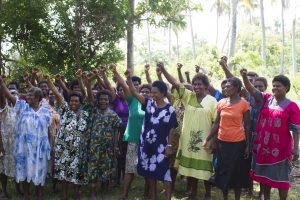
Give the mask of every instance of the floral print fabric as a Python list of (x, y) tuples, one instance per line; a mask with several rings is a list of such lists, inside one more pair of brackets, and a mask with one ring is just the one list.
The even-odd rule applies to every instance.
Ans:
[(142, 133), (140, 139), (140, 143), (138, 155), (138, 162), (137, 169), (139, 174), (147, 178), (164, 181), (171, 181), (169, 159), (165, 155), (165, 150), (167, 146), (169, 138), (169, 131), (173, 128), (175, 129), (178, 125), (174, 108), (169, 104), (168, 104), (162, 108), (157, 107), (156, 103), (152, 100), (146, 99), (146, 103), (143, 106), (143, 110), (145, 110), (145, 116)]
[(27, 180), (27, 182), (32, 182), (36, 185), (44, 185), (47, 171), (48, 161), (50, 158), (50, 146), (48, 136), (48, 129), (51, 124), (51, 113), (49, 109), (45, 107), (41, 106), (39, 110), (35, 111), (23, 100), (17, 100), (15, 107), (17, 113), (19, 118), (16, 134), (15, 148), (16, 170), (16, 181), (18, 182)]
[(87, 184), (87, 177), (84, 177), (84, 170), (86, 163), (86, 150), (87, 149), (83, 148), (88, 136), (86, 132), (87, 126), (88, 112), (81, 110), (79, 114), (77, 114), (71, 110), (65, 101), (60, 107), (58, 111), (61, 117), (61, 124), (60, 130), (56, 139), (55, 150), (55, 158), (54, 162), (55, 164), (54, 173), (54, 177), (60, 180), (67, 181), (76, 184)]

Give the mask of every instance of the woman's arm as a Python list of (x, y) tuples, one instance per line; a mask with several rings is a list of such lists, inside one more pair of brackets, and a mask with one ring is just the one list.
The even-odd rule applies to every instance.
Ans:
[(14, 105), (16, 104), (17, 98), (11, 94), (7, 87), (6, 86), (3, 80), (1, 74), (0, 76), (0, 92), (4, 94), (9, 101)]
[(114, 64), (110, 64), (110, 70), (112, 71), (117, 82), (122, 88), (124, 92), (125, 98), (128, 99), (131, 93), (130, 94), (130, 90), (128, 86), (124, 80), (117, 71), (116, 69), (116, 65)]
[(86, 96), (86, 92), (82, 77), (82, 73), (83, 73), (81, 69), (78, 69), (76, 73), (76, 75), (79, 85), (80, 89), (82, 93), (82, 96), (85, 97)]
[(249, 156), (249, 152), (250, 142), (250, 110), (249, 110), (244, 113), (243, 114), (243, 118), (244, 128), (246, 140), (246, 148), (245, 152), (244, 157), (246, 160)]
[(62, 79), (60, 74), (56, 74), (55, 79), (56, 81), (60, 86), (63, 90), (64, 94), (64, 95), (68, 97), (69, 96), (71, 92), (70, 91), (66, 86), (66, 85)]
[(185, 74), (187, 82), (187, 83), (191, 84), (190, 75), (189, 71), (186, 71)]
[(57, 99), (58, 106), (61, 106), (64, 100), (62, 96), (56, 87), (51, 80), (49, 75), (47, 74), (45, 75), (44, 76), (44, 77), (47, 81), (48, 86), (50, 90), (52, 90)]
[(293, 161), (297, 161), (299, 158), (299, 138), (300, 132), (298, 131), (293, 131), (294, 149), (293, 147)]
[(101, 65), (100, 69), (100, 73), (101, 72), (104, 83), (104, 84), (109, 91), (111, 92), (112, 100), (113, 101), (114, 101), (116, 97), (116, 93), (115, 89), (112, 86), (106, 74), (106, 67), (105, 65)]
[(144, 66), (145, 76), (146, 74), (146, 79), (148, 84), (152, 84), (152, 80), (149, 72), (150, 68), (150, 66), (151, 65), (147, 64)]
[(209, 134), (205, 140), (204, 139), (203, 146), (206, 149), (210, 148), (208, 146), (208, 142), (217, 135), (219, 129), (220, 119), (220, 112), (217, 112), (217, 116), (215, 121), (213, 125)]
[(94, 102), (94, 96), (92, 92), (91, 79), (91, 78), (86, 77), (88, 76), (83, 76), (85, 85), (87, 90), (87, 97), (90, 104), (93, 104)]
[(184, 83), (185, 81), (182, 74), (181, 69), (183, 66), (181, 63), (177, 63), (177, 70), (178, 76), (180, 83)]
[(127, 77), (127, 81), (129, 88), (129, 89), (132, 95), (143, 105), (147, 104), (146, 103), (146, 101), (145, 97), (138, 93), (138, 91), (136, 91), (136, 89), (133, 84), (131, 77), (131, 73), (128, 69), (125, 73), (126, 79)]
[(174, 144), (170, 143), (174, 140), (173, 139), (175, 133), (175, 129), (173, 128), (171, 128), (169, 132), (168, 139), (168, 143), (166, 149), (166, 157), (170, 157), (173, 153), (173, 147), (172, 145)]
[(262, 93), (254, 87), (249, 80), (247, 76), (247, 69), (241, 69), (240, 72), (241, 75), (243, 80), (244, 85), (246, 89), (251, 95), (255, 100), (256, 102), (260, 102), (264, 99), (262, 99), (262, 95), (257, 95)]
[(168, 81), (176, 90), (179, 90), (180, 85), (178, 83), (176, 79), (171, 75), (170, 75), (164, 67), (164, 64), (162, 63), (158, 63), (157, 66), (158, 69), (163, 73), (165, 77)]
[(219, 63), (223, 70), (227, 79), (234, 77), (234, 76), (230, 71), (228, 68), (227, 63), (227, 57), (225, 56), (223, 56), (219, 62)]

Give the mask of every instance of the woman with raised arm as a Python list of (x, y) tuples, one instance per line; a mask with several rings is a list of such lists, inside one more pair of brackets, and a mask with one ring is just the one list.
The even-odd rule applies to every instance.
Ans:
[[(135, 97), (131, 94), (128, 86), (124, 80), (117, 71), (115, 64), (111, 64), (110, 69), (113, 73), (115, 79), (118, 85), (122, 88), (124, 92), (124, 96), (128, 104), (129, 114), (127, 126), (124, 134), (123, 141), (128, 141), (127, 149), (125, 167), (124, 186), (123, 190), (123, 194), (121, 198), (123, 200), (127, 200), (128, 196), (129, 189), (133, 180), (134, 176), (137, 172), (136, 163), (138, 151), (138, 145), (145, 113), (141, 108), (141, 105)], [(133, 76), (132, 81), (135, 88), (145, 97), (150, 97), (151, 90), (151, 86), (147, 84), (144, 84), (140, 86), (141, 82), (139, 77)], [(147, 192), (144, 192), (144, 195), (146, 195)], [(145, 191), (147, 191), (147, 189), (145, 186)]]
[(120, 155), (118, 155), (118, 169), (117, 184), (120, 184), (120, 180), (123, 175), (124, 177), (125, 171), (125, 166), (126, 158), (127, 146), (128, 142), (123, 140), (124, 135), (126, 128), (128, 120), (129, 110), (128, 111), (128, 106), (123, 89), (117, 82), (116, 87), (116, 89), (112, 87), (110, 82), (106, 74), (106, 69), (105, 65), (100, 66), (100, 71), (102, 75), (103, 81), (107, 88), (111, 93), (113, 110), (116, 112), (122, 121), (121, 126), (119, 130), (118, 142), (118, 146), (120, 151)]
[(212, 176), (212, 158), (211, 154), (202, 148), (202, 143), (207, 135), (208, 135), (216, 116), (216, 109), (217, 101), (212, 96), (208, 95), (207, 89), (209, 85), (209, 82), (207, 76), (203, 74), (196, 74), (192, 80), (193, 91), (185, 89), (184, 85), (177, 83), (176, 79), (169, 74), (162, 63), (159, 63), (158, 66), (166, 78), (177, 91), (178, 95), (176, 96), (180, 97), (185, 108), (183, 120), (182, 131), (179, 141), (179, 146), (177, 156), (175, 163), (175, 167), (178, 167), (178, 173), (188, 177), (188, 183), (191, 187), (191, 193), (187, 199), (197, 199), (197, 184), (199, 179), (204, 181), (206, 191), (205, 195), (205, 199), (211, 199), (211, 187), (207, 181)]
[(43, 199), (42, 192), (42, 187), (45, 182), (48, 164), (48, 160), (50, 159), (50, 143), (49, 132), (48, 130), (51, 124), (51, 113), (48, 108), (41, 106), (40, 103), (43, 97), (43, 93), (39, 88), (33, 87), (28, 91), (27, 98), (27, 102), (16, 97), (12, 95), (4, 83), (1, 76), (0, 78), (0, 90), (12, 104), (16, 110), (19, 122), (17, 126), (15, 145), (16, 171), (16, 181), (21, 182), (23, 186), (24, 198), (25, 200), (29, 200), (29, 183), (32, 181), (38, 188), (38, 199)]
[(61, 120), (60, 129), (56, 139), (54, 150), (55, 157), (54, 160), (54, 178), (62, 181), (63, 195), (63, 199), (67, 199), (69, 198), (68, 194), (69, 184), (74, 184), (76, 192), (76, 198), (80, 199), (80, 186), (87, 183), (87, 177), (84, 177), (83, 169), (86, 163), (85, 156), (86, 158), (86, 153), (85, 144), (88, 136), (86, 133), (87, 127), (88, 113), (82, 110), (82, 96), (77, 93), (71, 93), (69, 97), (69, 103), (65, 102), (62, 96), (52, 82), (49, 76), (46, 76), (47, 82), (49, 87), (53, 92), (56, 97), (57, 101), (58, 111)]
[[(89, 113), (88, 130), (87, 130), (90, 136), (89, 146), (88, 167), (88, 175), (90, 182), (91, 187), (90, 198), (92, 200), (96, 200), (96, 189), (97, 181), (101, 181), (104, 186), (104, 193), (107, 193), (108, 189), (108, 183), (116, 180), (117, 176), (117, 157), (119, 153), (118, 141), (119, 129), (121, 126), (122, 121), (114, 111), (110, 107), (111, 99), (111, 95), (109, 91), (105, 90), (99, 91), (95, 100), (92, 94), (92, 90), (90, 82), (86, 80), (86, 84), (88, 95), (89, 103), (87, 107), (87, 110)], [(105, 72), (105, 66), (102, 66), (101, 68), (102, 76)]]
[(287, 76), (281, 75), (275, 76), (272, 81), (272, 94), (265, 94), (260, 92), (252, 86), (250, 82), (247, 78), (247, 70), (244, 69), (240, 72), (244, 80), (245, 86), (248, 90), (258, 102), (262, 102), (262, 107), (259, 114), (254, 135), (252, 164), (251, 175), (254, 181), (260, 182), (264, 193), (264, 199), (269, 200), (271, 188), (278, 188), (279, 192), (279, 199), (284, 200), (288, 198), (288, 191), (291, 186), (290, 182), (291, 178), (291, 160), (298, 160), (299, 156), (299, 145), (300, 123), (300, 110), (296, 103), (286, 98), (286, 95), (289, 91), (291, 86), (290, 81)]
[(164, 99), (167, 93), (167, 85), (161, 81), (156, 81), (152, 83), (151, 95), (153, 99), (146, 98), (137, 92), (132, 83), (130, 70), (125, 72), (130, 91), (135, 98), (140, 102), (145, 113), (145, 115), (138, 153), (138, 164), (137, 168), (140, 175), (146, 178), (149, 184), (149, 187), (152, 200), (157, 200), (156, 191), (156, 180), (165, 181), (166, 199), (171, 200), (171, 181), (169, 159), (168, 157), (172, 154), (172, 145), (171, 143), (175, 128), (178, 126), (174, 108), (169, 104), (164, 101)]
[(215, 174), (215, 185), (222, 190), (224, 200), (228, 200), (228, 189), (234, 189), (235, 195), (235, 200), (240, 200), (241, 188), (249, 188), (249, 170), (247, 167), (247, 161), (249, 154), (249, 145), (250, 123), (250, 113), (249, 109), (250, 107), (247, 101), (240, 97), (240, 94), (242, 86), (242, 82), (236, 77), (232, 77), (227, 80), (226, 87), (226, 94), (227, 98), (222, 99), (218, 104), (217, 109), (218, 110), (217, 117), (212, 128), (210, 133), (205, 140), (203, 146), (208, 150), (208, 142), (217, 135), (217, 154), (218, 162)]

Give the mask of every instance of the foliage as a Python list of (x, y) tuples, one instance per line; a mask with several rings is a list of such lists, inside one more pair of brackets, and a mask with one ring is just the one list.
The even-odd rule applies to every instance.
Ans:
[[(124, 35), (126, 27), (126, 17), (128, 13), (127, 4), (127, 0), (117, 0), (113, 1), (107, 0), (103, 1), (91, 0), (80, 1), (72, 0), (65, 0), (61, 1), (55, 0), (34, 0), (30, 1), (22, 0), (17, 1), (3, 1), (3, 11), (1, 19), (5, 40), (12, 44), (9, 58), (7, 54), (6, 60), (13, 60), (13, 63), (18, 63), (19, 59), (26, 60), (27, 69), (35, 66), (39, 66), (54, 74), (60, 72), (70, 78), (73, 74), (78, 64), (77, 58), (80, 62), (81, 68), (87, 70), (97, 66), (101, 63), (115, 62), (123, 58), (121, 50), (116, 47), (116, 44)], [(18, 52), (18, 56), (16, 59), (12, 58), (12, 53)], [(79, 52), (75, 51), (79, 45)], [(83, 5), (77, 3), (83, 1)], [(79, 9), (82, 6), (81, 14)]]

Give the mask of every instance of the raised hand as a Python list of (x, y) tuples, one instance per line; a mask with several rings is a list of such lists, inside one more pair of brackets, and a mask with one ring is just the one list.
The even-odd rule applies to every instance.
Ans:
[(144, 66), (144, 70), (147, 72), (149, 72), (150, 68), (150, 66), (151, 65), (147, 64)]
[(156, 73), (157, 75), (161, 75), (162, 73), (161, 68), (156, 67), (158, 68), (156, 68)]
[[(101, 64), (100, 68), (100, 72), (103, 73), (107, 72), (106, 71), (106, 65), (105, 64)], [(114, 71), (111, 69), (111, 65), (115, 65), (115, 64), (111, 64), (110, 67), (111, 70)], [(115, 66), (115, 67), (116, 67), (117, 66)]]
[(116, 72), (116, 64), (112, 63), (112, 65), (111, 63), (109, 67), (112, 72)]
[(29, 80), (29, 74), (26, 72), (25, 72), (22, 78), (23, 78), (23, 81), (26, 82)]
[(45, 80), (50, 80), (50, 75), (48, 74), (44, 74), (43, 77)]
[(129, 69), (127, 69), (124, 74), (127, 79), (130, 79), (131, 77), (131, 70)]
[(78, 78), (82, 77), (83, 73), (81, 69), (78, 69), (75, 74), (77, 78)]
[(33, 75), (37, 75), (40, 71), (41, 70), (37, 67), (33, 67), (35, 68), (32, 68), (32, 73)]
[(61, 81), (61, 75), (59, 73), (55, 75), (55, 79), (57, 82)]
[(158, 62), (160, 63), (157, 63), (157, 68), (161, 69), (160, 70), (160, 71), (164, 70), (164, 64), (162, 62)]
[(184, 66), (180, 63), (177, 63), (177, 69), (181, 70), (180, 69)]
[(199, 65), (195, 65), (195, 72), (198, 73), (200, 72), (200, 66)]
[(223, 67), (227, 68), (227, 62), (228, 58), (225, 56), (221, 57), (221, 58), (219, 62), (219, 64)]
[(247, 69), (244, 68), (240, 70), (240, 73), (242, 77), (247, 77)]

